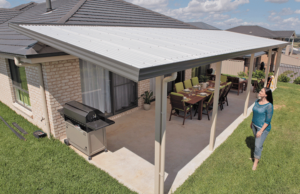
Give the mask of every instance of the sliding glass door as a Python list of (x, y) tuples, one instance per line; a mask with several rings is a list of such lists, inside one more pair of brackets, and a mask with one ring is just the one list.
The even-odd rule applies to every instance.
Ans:
[(106, 114), (107, 116), (117, 114), (124, 111), (137, 106), (137, 83), (128, 79), (113, 73), (99, 66), (86, 61), (80, 59), (80, 70), (81, 82), (82, 100), (84, 104), (88, 105), (97, 109)]

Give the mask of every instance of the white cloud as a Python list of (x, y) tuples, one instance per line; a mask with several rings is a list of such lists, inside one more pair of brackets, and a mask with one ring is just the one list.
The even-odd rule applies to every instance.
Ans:
[(281, 22), (284, 24), (290, 25), (294, 27), (298, 26), (299, 24), (300, 26), (300, 22), (299, 18), (293, 17), (285, 19)]
[(9, 8), (11, 6), (9, 2), (5, 0), (0, 0), (0, 8)]
[(300, 10), (296, 10), (295, 13), (296, 14), (300, 14)]
[(295, 2), (300, 2), (300, 0), (295, 0)]
[(294, 11), (289, 8), (284, 8), (278, 13), (281, 15), (290, 15), (294, 13)]
[[(278, 3), (285, 3), (289, 1), (290, 0), (265, 0), (265, 2)], [(296, 0), (296, 1), (300, 1), (300, 0)]]
[(140, 6), (152, 9), (157, 9), (162, 7), (166, 7), (168, 4), (168, 0), (127, 0), (127, 1)]

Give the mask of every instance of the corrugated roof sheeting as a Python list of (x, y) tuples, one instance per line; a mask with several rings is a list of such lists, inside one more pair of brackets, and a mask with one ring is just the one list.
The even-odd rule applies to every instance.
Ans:
[(203, 22), (186, 22), (201, 29), (212, 30), (222, 30), (220, 29), (210, 25)]
[[(224, 55), (237, 52), (274, 47), (279, 45), (283, 46), (287, 44), (286, 42), (234, 33), (225, 31), (208, 30), (186, 29), (154, 28), (128, 27), (112, 27), (90, 26), (42, 25), (20, 25), (21, 29), (25, 29), (26, 33), (34, 32), (36, 38), (40, 35), (50, 38), (49, 41), (57, 41), (72, 46), (72, 49), (79, 48), (98, 56), (102, 56), (120, 63), (125, 67), (139, 71), (147, 69), (151, 72), (158, 67), (171, 66), (176, 63), (211, 57)], [(136, 81), (140, 79), (139, 75), (133, 75), (133, 77), (127, 77)], [(105, 67), (114, 73), (115, 69), (109, 66)], [(51, 46), (55, 47), (55, 43)], [(44, 38), (47, 42), (48, 39)]]

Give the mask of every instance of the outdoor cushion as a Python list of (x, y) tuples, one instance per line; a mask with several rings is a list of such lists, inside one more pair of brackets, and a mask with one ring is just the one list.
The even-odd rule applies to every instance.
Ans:
[[(174, 108), (177, 110), (184, 111), (184, 110), (178, 108)], [(187, 111), (191, 108), (189, 107), (187, 107), (186, 110)]]
[(198, 85), (199, 85), (199, 81), (198, 77), (194, 77), (193, 76), (192, 81), (193, 86)]
[(223, 75), (221, 75), (221, 82), (227, 82), (227, 76)]
[(171, 92), (171, 95), (174, 95), (184, 97), (184, 96), (185, 95), (181, 94), (175, 92)]
[(184, 82), (185, 88), (192, 88), (192, 84), (190, 78), (189, 80), (185, 80)]
[(231, 84), (233, 82), (228, 82), (226, 85), (226, 86)]
[(180, 92), (185, 89), (184, 88), (184, 87), (182, 82), (177, 83), (175, 84), (176, 92)]

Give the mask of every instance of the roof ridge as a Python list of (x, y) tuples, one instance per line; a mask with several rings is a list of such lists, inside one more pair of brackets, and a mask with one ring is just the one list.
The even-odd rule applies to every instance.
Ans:
[(124, 0), (118, 0), (116, 1), (121, 1), (121, 2), (129, 4), (135, 6), (139, 8), (141, 8), (147, 11), (150, 11), (156, 14), (157, 15), (163, 16), (173, 20), (177, 22), (181, 22), (180, 23), (188, 25), (194, 28), (195, 29), (200, 29), (192, 25), (187, 23), (171, 17), (157, 12), (143, 7), (132, 3), (128, 2)]
[(86, 1), (87, 0), (79, 0), (77, 4), (65, 15), (58, 20), (57, 23), (63, 23), (63, 24), (67, 22), (81, 7)]
[[(8, 17), (7, 20), (4, 21), (0, 23), (0, 25), (5, 23), (9, 21), (10, 20), (11, 20), (24, 12), (28, 10), (23, 10), (22, 12), (22, 9), (24, 9), (29, 6), (31, 5), (35, 5), (33, 7), (36, 5), (36, 3), (34, 2), (29, 2), (31, 3), (23, 4), (23, 6), (21, 5), (15, 7), (8, 10), (13, 10), (17, 12), (17, 14), (12, 17)], [(18, 9), (17, 7), (22, 7)], [(28, 9), (31, 9), (32, 7), (30, 8)]]

